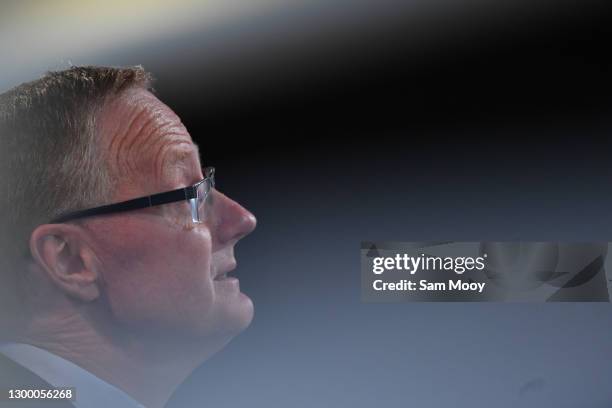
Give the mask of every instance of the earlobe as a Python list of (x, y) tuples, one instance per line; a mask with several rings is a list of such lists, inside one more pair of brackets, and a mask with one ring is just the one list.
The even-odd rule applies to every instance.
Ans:
[(30, 249), (33, 258), (46, 275), (61, 291), (70, 296), (85, 301), (92, 301), (99, 297), (97, 257), (85, 239), (85, 233), (80, 227), (67, 224), (47, 224), (37, 227), (32, 233), (30, 239)]

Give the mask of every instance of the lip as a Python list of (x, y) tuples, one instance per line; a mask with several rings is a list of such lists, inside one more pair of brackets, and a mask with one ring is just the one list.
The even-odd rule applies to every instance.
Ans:
[(220, 281), (228, 279), (237, 279), (234, 277), (228, 277), (227, 274), (236, 269), (237, 264), (235, 260), (234, 259), (231, 263), (223, 267), (218, 269), (214, 275), (213, 278), (214, 281)]

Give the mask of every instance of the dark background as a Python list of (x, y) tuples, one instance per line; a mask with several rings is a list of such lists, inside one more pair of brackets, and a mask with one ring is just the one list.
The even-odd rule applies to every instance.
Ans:
[[(441, 14), (422, 32), (408, 16), (397, 15), (392, 25), (364, 27), (343, 38), (322, 36), (299, 44), (275, 44), (239, 64), (228, 55), (224, 71), (205, 59), (186, 70), (188, 78), (158, 71), (158, 94), (177, 110), (201, 146), (205, 161), (218, 167), (220, 187), (254, 212), (259, 218), (259, 229), (237, 248), (241, 286), (255, 301), (257, 315), (251, 328), (200, 369), (175, 395), (175, 406), (410, 406), (481, 406), (612, 407), (612, 311), (608, 304), (544, 304), (540, 305), (466, 304), (362, 304), (359, 299), (359, 242), (363, 240), (610, 240), (611, 176), (609, 137), (611, 127), (610, 12), (595, 2), (578, 7), (556, 4), (522, 14), (502, 10), (471, 14), (462, 18)], [(254, 38), (273, 36), (273, 27), (263, 27)]]
[[(612, 311), (608, 305), (567, 304), (519, 305), (487, 304), (361, 304), (359, 297), (359, 243), (363, 240), (610, 240), (611, 172), (608, 136), (611, 129), (610, 13), (595, 3), (578, 8), (559, 4), (525, 14), (502, 11), (456, 17), (453, 13), (437, 15), (430, 30), (418, 30), (409, 15), (397, 15), (392, 24), (367, 26), (342, 35), (303, 39), (301, 43), (273, 42), (247, 58), (229, 53), (224, 63), (196, 59), (181, 77), (165, 71), (157, 71), (159, 96), (178, 112), (202, 148), (204, 160), (219, 168), (219, 187), (253, 211), (259, 218), (259, 229), (237, 248), (241, 286), (255, 301), (257, 315), (251, 328), (198, 371), (175, 395), (175, 406), (420, 406), (498, 406), (612, 407)], [(236, 34), (236, 41), (254, 36), (253, 42), (274, 36), (274, 25)]]
[(209, 407), (371, 407), (612, 407), (612, 310), (609, 304), (368, 304), (360, 302), (359, 245), (361, 241), (493, 240), (610, 241), (612, 236), (610, 143), (612, 95), (611, 68), (612, 13), (605, 1), (442, 1), (420, 2), (335, 0), (282, 8), (251, 18), (117, 47), (73, 60), (73, 64), (142, 64), (156, 76), (157, 95), (178, 113), (199, 145), (205, 164), (217, 166), (219, 188), (258, 216), (258, 229), (236, 247), (241, 288), (254, 300), (257, 314), (250, 328), (200, 368), (177, 392), (169, 406)]

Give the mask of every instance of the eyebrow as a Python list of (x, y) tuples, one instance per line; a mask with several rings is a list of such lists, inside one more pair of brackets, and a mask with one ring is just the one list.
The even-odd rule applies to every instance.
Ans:
[(191, 156), (195, 150), (196, 157), (201, 161), (199, 149), (197, 145), (192, 142), (189, 148), (186, 148), (187, 143), (181, 142), (183, 143), (177, 143), (175, 147), (171, 147), (168, 151), (166, 156), (163, 160), (163, 168), (166, 169), (173, 166), (178, 164), (184, 162), (186, 158)]
[(193, 141), (192, 140), (192, 145), (193, 145), (196, 151), (197, 156), (200, 161), (200, 163), (201, 165), (203, 161), (202, 158), (201, 153), (199, 147), (199, 145)]

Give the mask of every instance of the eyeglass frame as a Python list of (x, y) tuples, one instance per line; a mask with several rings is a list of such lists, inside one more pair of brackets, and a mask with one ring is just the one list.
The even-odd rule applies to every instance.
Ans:
[(198, 190), (199, 186), (206, 182), (210, 182), (210, 186), (201, 199), (206, 200), (211, 191), (215, 186), (215, 167), (205, 167), (204, 172), (205, 178), (193, 185), (155, 194), (136, 198), (120, 202), (87, 209), (69, 212), (54, 218), (50, 223), (62, 223), (81, 218), (138, 210), (181, 201), (185, 200), (189, 202), (191, 211), (192, 221), (197, 224), (203, 223), (198, 206)]

